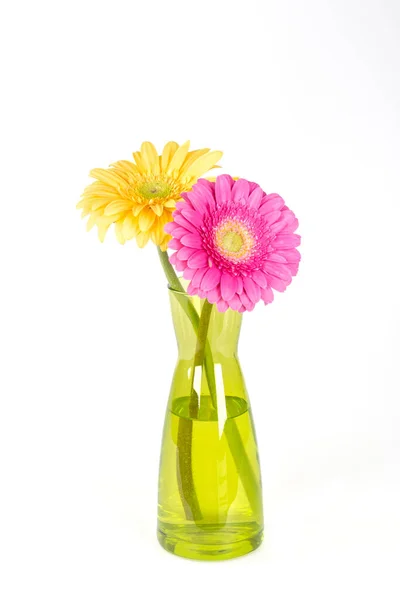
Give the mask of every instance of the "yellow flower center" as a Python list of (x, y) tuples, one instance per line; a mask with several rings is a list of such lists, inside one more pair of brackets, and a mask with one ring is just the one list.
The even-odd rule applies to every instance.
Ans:
[(140, 184), (137, 188), (137, 193), (144, 198), (149, 200), (157, 198), (165, 198), (170, 195), (172, 190), (170, 185), (165, 182), (157, 180), (152, 181), (148, 181)]
[(235, 253), (239, 252), (243, 245), (243, 239), (241, 235), (235, 231), (227, 231), (223, 236), (221, 242), (223, 248), (229, 252)]
[(228, 219), (218, 227), (215, 234), (215, 240), (221, 254), (227, 258), (236, 262), (246, 259), (250, 254), (255, 242), (252, 234), (243, 223), (234, 219)]

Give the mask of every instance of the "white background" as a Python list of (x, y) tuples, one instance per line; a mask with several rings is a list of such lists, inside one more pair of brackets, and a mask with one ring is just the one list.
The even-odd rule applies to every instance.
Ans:
[[(1, 267), (0, 586), (1, 599), (174, 599), (227, 598), (310, 599), (399, 598), (400, 508), (399, 146), (400, 98), (399, 3), (394, 0), (252, 0), (248, 1), (35, 1), (1, 3)], [(139, 251), (133, 241), (121, 248), (111, 232), (102, 246), (93, 231), (88, 235), (75, 207), (90, 170), (127, 157), (147, 138), (160, 148), (169, 139), (224, 150), (223, 171), (258, 181), (267, 192), (279, 192), (300, 218), (303, 239), (301, 271), (286, 293), (245, 317), (240, 349), (257, 428), (264, 485), (266, 536), (262, 549), (242, 559), (211, 564), (186, 561), (165, 553), (155, 538), (158, 459), (165, 405), (175, 360), (175, 346), (166, 290), (154, 246)]]

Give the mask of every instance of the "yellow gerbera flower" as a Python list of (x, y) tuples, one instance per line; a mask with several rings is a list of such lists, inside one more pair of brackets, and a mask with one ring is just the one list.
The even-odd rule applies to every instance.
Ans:
[(200, 176), (216, 166), (223, 153), (219, 151), (210, 152), (208, 148), (189, 152), (190, 141), (180, 146), (172, 141), (166, 144), (160, 157), (152, 143), (146, 141), (142, 144), (140, 152), (133, 152), (134, 162), (124, 160), (114, 163), (107, 169), (93, 169), (89, 174), (97, 180), (87, 186), (77, 207), (83, 209), (82, 217), (89, 215), (87, 231), (97, 224), (99, 238), (102, 242), (110, 225), (115, 222), (115, 232), (120, 244), (135, 237), (139, 247), (144, 247), (150, 239), (165, 251), (170, 236), (163, 231), (166, 223), (172, 220), (172, 213), (182, 192), (189, 191)]

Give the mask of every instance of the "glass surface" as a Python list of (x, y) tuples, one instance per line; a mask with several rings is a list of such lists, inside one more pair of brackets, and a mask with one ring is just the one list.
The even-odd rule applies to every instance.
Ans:
[(237, 354), (237, 347), (242, 315), (230, 310), (220, 314), (213, 305), (204, 306), (204, 301), (170, 290), (171, 308), (178, 346), (178, 359), (172, 383), (165, 421), (160, 464), (158, 518), (158, 538), (164, 549), (183, 557), (207, 560), (227, 559), (246, 554), (259, 546), (262, 540), (263, 526), (261, 483), (256, 440), (249, 402)]

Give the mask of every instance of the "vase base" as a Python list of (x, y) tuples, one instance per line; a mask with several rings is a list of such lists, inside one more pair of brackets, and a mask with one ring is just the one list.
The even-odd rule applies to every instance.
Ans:
[(159, 523), (157, 534), (160, 545), (167, 551), (180, 557), (197, 560), (209, 561), (226, 560), (242, 556), (251, 552), (259, 547), (263, 539), (263, 531), (257, 523), (231, 524), (227, 527), (222, 527), (218, 525), (203, 525), (199, 527), (195, 525), (169, 526)]

